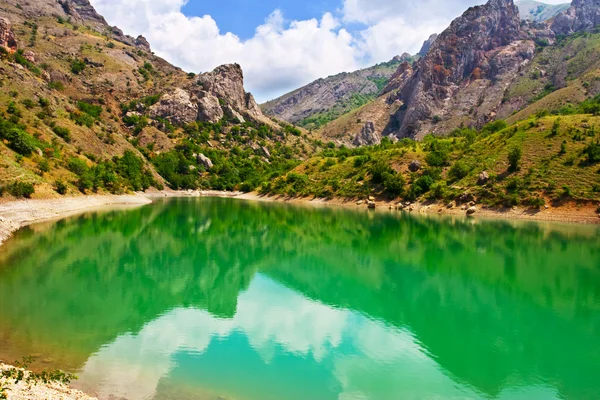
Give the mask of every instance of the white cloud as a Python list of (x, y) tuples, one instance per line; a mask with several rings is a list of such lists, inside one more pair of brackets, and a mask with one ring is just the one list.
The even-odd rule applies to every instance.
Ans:
[(275, 10), (256, 31), (252, 38), (244, 40), (231, 33), (221, 32), (212, 16), (188, 17), (181, 10), (188, 0), (90, 0), (96, 8), (112, 24), (135, 36), (143, 33), (156, 53), (176, 65), (188, 71), (199, 72), (209, 71), (221, 64), (237, 62), (242, 65), (245, 74), (247, 90), (252, 91), (260, 102), (268, 100), (319, 78), (389, 60), (394, 56), (405, 52), (416, 53), (426, 38), (433, 33), (442, 31), (452, 20), (470, 6), (483, 3), (485, 0), (422, 0), (418, 2), (407, 0), (343, 0), (341, 10), (324, 13), (319, 20), (287, 21), (280, 10)]

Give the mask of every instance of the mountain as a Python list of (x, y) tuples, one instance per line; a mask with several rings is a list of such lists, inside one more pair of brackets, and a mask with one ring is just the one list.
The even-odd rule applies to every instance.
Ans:
[(220, 66), (213, 71), (199, 75), (185, 72), (153, 54), (149, 43), (142, 35), (135, 38), (108, 24), (87, 0), (31, 0), (27, 2), (8, 0), (0, 4), (0, 161), (0, 194), (52, 196), (69, 193), (118, 192), (168, 185), (174, 188), (252, 189), (267, 179), (267, 175), (278, 174), (296, 164), (316, 147), (295, 128), (265, 117), (251, 94), (245, 91), (242, 68), (236, 64)]
[(558, 35), (568, 35), (570, 34), (584, 31), (589, 32), (595, 29), (600, 23), (600, 0), (573, 0), (571, 7), (557, 15), (552, 24), (552, 30)]
[(520, 15), (522, 19), (535, 22), (543, 22), (549, 20), (570, 7), (570, 4), (548, 4), (532, 0), (520, 0), (515, 3), (519, 10)]
[(262, 105), (262, 109), (266, 114), (310, 129), (319, 127), (363, 105), (376, 98), (387, 84), (399, 65), (406, 61), (412, 62), (414, 58), (407, 53), (396, 57), (390, 61), (357, 71), (349, 73), (343, 73), (323, 79), (317, 80), (305, 86)]
[[(460, 127), (480, 127), (497, 119), (508, 118), (517, 113), (524, 118), (527, 111), (543, 109), (549, 103), (554, 106), (572, 101), (580, 102), (599, 93), (593, 74), (600, 69), (599, 53), (596, 47), (595, 16), (600, 7), (593, 2), (575, 1), (571, 7), (545, 23), (521, 21), (517, 8), (511, 0), (490, 0), (487, 4), (469, 9), (429, 44), (427, 53), (415, 62), (401, 64), (381, 93), (381, 97), (325, 125), (319, 132), (322, 136), (347, 145), (377, 143), (382, 137), (422, 139), (426, 134), (445, 135)], [(578, 37), (572, 35), (582, 31), (590, 32), (591, 36)]]

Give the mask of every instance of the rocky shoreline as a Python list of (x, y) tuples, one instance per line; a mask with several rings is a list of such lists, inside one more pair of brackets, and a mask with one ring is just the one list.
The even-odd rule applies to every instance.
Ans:
[(479, 218), (542, 221), (584, 224), (600, 224), (600, 216), (597, 212), (597, 207), (591, 204), (583, 205), (569, 204), (558, 207), (545, 207), (538, 210), (524, 208), (500, 209), (488, 208), (473, 204), (452, 206), (435, 203), (417, 203), (403, 204), (393, 201), (374, 199), (339, 199), (290, 198), (281, 196), (267, 196), (251, 193), (212, 191), (173, 191), (167, 190), (118, 196), (107, 195), (84, 196), (55, 199), (20, 200), (0, 203), (0, 246), (18, 229), (36, 222), (58, 219), (80, 213), (106, 208), (144, 206), (159, 198), (186, 197), (221, 197), (257, 201), (279, 202), (293, 204), (304, 204), (318, 206), (331, 206), (358, 209), (375, 209), (375, 211), (398, 212), (406, 212), (416, 214), (468, 216)]
[(400, 203), (396, 200), (390, 201), (371, 198), (359, 199), (342, 199), (338, 198), (328, 199), (300, 198), (290, 198), (282, 196), (275, 196), (259, 195), (255, 193), (238, 195), (236, 198), (255, 201), (278, 202), (296, 204), (307, 204), (315, 206), (329, 206), (368, 210), (369, 209), (379, 212), (404, 212), (421, 215), (435, 215), (492, 219), (525, 220), (544, 222), (570, 223), (577, 224), (600, 224), (600, 216), (597, 212), (597, 207), (590, 204), (585, 205), (569, 204), (558, 207), (547, 206), (536, 210), (530, 208), (518, 207), (507, 209), (488, 208), (474, 203), (464, 205), (435, 203)]
[[(0, 363), (0, 395), (6, 396), (7, 400), (34, 399), (71, 400), (96, 400), (96, 398), (87, 395), (80, 391), (71, 388), (64, 383), (58, 382), (27, 382), (30, 372), (23, 369)], [(23, 379), (17, 382), (14, 379), (2, 377), (5, 371), (21, 371), (23, 374)]]

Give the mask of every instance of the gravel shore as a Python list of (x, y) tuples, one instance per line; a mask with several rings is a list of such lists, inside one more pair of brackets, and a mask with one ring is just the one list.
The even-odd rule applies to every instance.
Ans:
[[(77, 390), (73, 389), (62, 383), (53, 382), (45, 384), (41, 382), (35, 383), (27, 383), (25, 379), (17, 383), (12, 379), (3, 378), (0, 374), (0, 388), (4, 390), (7, 400), (37, 400), (41, 399), (56, 400), (95, 400), (96, 398), (91, 397)], [(14, 369), (14, 367), (4, 364), (0, 364), (0, 371), (4, 371)], [(28, 378), (29, 372), (22, 369), (18, 369), (24, 372), (24, 378)]]

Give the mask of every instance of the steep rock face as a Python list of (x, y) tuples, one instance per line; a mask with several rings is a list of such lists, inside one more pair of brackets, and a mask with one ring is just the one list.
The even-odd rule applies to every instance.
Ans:
[(6, 18), (0, 18), (0, 46), (4, 47), (8, 51), (13, 52), (17, 50), (17, 43), (14, 34), (12, 30), (11, 22)]
[(577, 32), (584, 31), (589, 31), (598, 25), (600, 25), (600, 0), (573, 0), (571, 7), (556, 16), (551, 28), (557, 35), (566, 35)]
[(135, 43), (136, 47), (148, 52), (151, 52), (151, 48), (149, 43), (145, 37), (141, 35), (140, 35), (135, 39)]
[(376, 131), (374, 123), (369, 121), (363, 127), (358, 135), (354, 138), (353, 143), (356, 146), (360, 146), (375, 145), (380, 144), (382, 139), (380, 134)]
[(216, 123), (223, 118), (224, 112), (221, 106), (217, 97), (209, 93), (205, 92), (200, 92), (198, 99), (198, 106), (199, 110), (198, 115), (198, 120), (205, 122)]
[[(157, 103), (150, 107), (146, 114), (152, 118), (160, 118), (165, 119), (177, 126), (184, 125), (196, 121), (215, 123), (219, 122), (225, 115), (232, 119), (236, 119), (240, 122), (245, 122), (246, 118), (263, 123), (271, 122), (263, 115), (251, 94), (244, 91), (243, 73), (241, 67), (237, 64), (218, 66), (214, 71), (200, 75), (198, 81), (185, 86), (175, 88), (162, 95)], [(139, 105), (144, 113), (143, 106)]]
[(412, 57), (407, 54), (395, 57), (392, 61), (361, 70), (349, 73), (343, 73), (323, 79), (317, 80), (305, 86), (262, 105), (265, 114), (276, 117), (289, 122), (307, 126), (311, 119), (321, 116), (328, 120), (332, 120), (356, 108), (363, 101), (375, 98), (395, 72), (401, 63), (408, 60), (412, 61)]
[(387, 85), (383, 90), (381, 94), (386, 94), (396, 90), (402, 89), (405, 85), (412, 77), (414, 71), (411, 64), (405, 61), (400, 66), (396, 72), (392, 76)]
[(421, 57), (425, 57), (429, 51), (429, 50), (439, 35), (437, 34), (432, 34), (424, 43), (421, 49), (418, 54)]
[(76, 19), (90, 23), (96, 30), (101, 30), (108, 26), (107, 22), (101, 15), (97, 13), (95, 9), (88, 0), (58, 0), (58, 2), (62, 7), (66, 14)]
[(198, 114), (198, 103), (193, 101), (191, 95), (186, 91), (180, 88), (176, 88), (172, 91), (165, 94), (160, 98), (159, 102), (150, 108), (149, 115), (153, 118), (159, 117), (169, 120), (172, 124), (181, 125), (196, 121)]
[(206, 91), (225, 101), (233, 107), (239, 110), (244, 110), (246, 107), (246, 93), (243, 84), (243, 72), (239, 64), (221, 65), (211, 72), (201, 74), (198, 78), (197, 84)]
[[(401, 89), (397, 97), (404, 105), (395, 115), (387, 129), (386, 133), (399, 137), (421, 138), (428, 133), (442, 133), (456, 127), (468, 119), (484, 123), (495, 116), (495, 109), (501, 102), (503, 90), (518, 73), (519, 68), (530, 60), (534, 55), (535, 45), (521, 29), (521, 23), (518, 11), (512, 0), (490, 0), (486, 5), (470, 8), (450, 25), (435, 41), (426, 56), (419, 61), (411, 78)], [(481, 112), (477, 115), (470, 115), (476, 107)]]
[(200, 108), (199, 111), (199, 120), (203, 120), (216, 122), (225, 115), (239, 120), (243, 122), (245, 117), (261, 122), (268, 123), (269, 119), (264, 116), (252, 94), (245, 92), (244, 85), (244, 78), (242, 68), (237, 64), (230, 64), (220, 66), (210, 72), (199, 75), (197, 81), (187, 89), (197, 97)]

